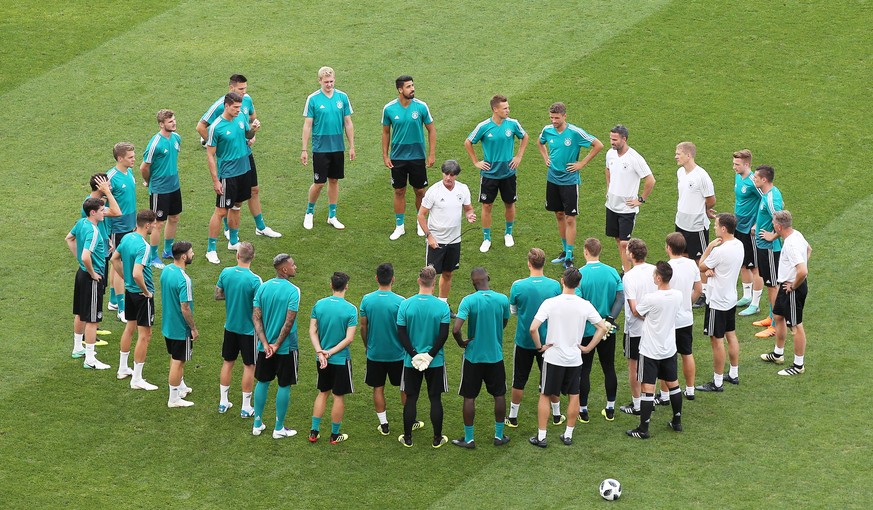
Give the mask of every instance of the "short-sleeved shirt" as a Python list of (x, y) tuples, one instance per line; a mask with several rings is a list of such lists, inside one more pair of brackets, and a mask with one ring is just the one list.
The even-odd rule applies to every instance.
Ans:
[(463, 298), (459, 306), (457, 318), (467, 321), (467, 338), (473, 340), (465, 347), (464, 359), (472, 363), (496, 363), (503, 360), (503, 351), (502, 347), (504, 323), (510, 316), (509, 300), (506, 296), (491, 290), (480, 290)]
[(391, 126), (391, 141), (390, 160), (410, 160), (425, 159), (425, 147), (423, 126), (431, 124), (433, 119), (426, 103), (417, 99), (413, 98), (405, 108), (397, 98), (384, 106), (382, 116), (382, 126)]
[(181, 143), (181, 137), (173, 131), (167, 139), (159, 132), (151, 138), (146, 147), (143, 158), (144, 162), (150, 164), (149, 191), (153, 194), (167, 194), (180, 189), (178, 166), (178, 159)]
[(360, 316), (367, 319), (367, 340), (366, 355), (368, 360), (383, 362), (391, 362), (404, 360), (405, 351), (399, 341), (397, 333), (397, 316), (400, 305), (405, 298), (391, 291), (383, 290), (377, 290), (364, 296), (361, 302), (359, 310)]
[(639, 348), (640, 354), (651, 359), (666, 359), (676, 354), (677, 350), (675, 337), (676, 321), (678, 310), (682, 306), (683, 296), (682, 292), (673, 288), (666, 290), (657, 290), (642, 297), (637, 304), (637, 311), (645, 317)]
[[(623, 283), (618, 273), (614, 268), (599, 261), (588, 262), (579, 269), (582, 276), (579, 286), (575, 289), (575, 293), (592, 304), (600, 315), (604, 317), (609, 316), (618, 291), (623, 291)], [(589, 337), (594, 335), (596, 328), (588, 323), (585, 328), (584, 336)]]
[(429, 230), (439, 244), (452, 244), (460, 242), (461, 229), (464, 206), (471, 205), (471, 198), (469, 188), (464, 184), (456, 181), (452, 190), (447, 189), (441, 180), (427, 189), (421, 205), (429, 210), (427, 223)]
[[(298, 312), (300, 301), (300, 289), (286, 279), (276, 277), (265, 282), (257, 289), (253, 302), (253, 307), (260, 308), (264, 332), (269, 344), (275, 344), (284, 324), (288, 311)], [(297, 318), (296, 316), (289, 333), (275, 354), (287, 354), (292, 351), (298, 350), (298, 337)], [(262, 343), (258, 341), (258, 352), (265, 352)]]
[(353, 111), (347, 94), (335, 88), (330, 98), (320, 89), (306, 97), (303, 113), (304, 117), (313, 119), (312, 126), (312, 152), (324, 153), (345, 151), (345, 147), (343, 138), (345, 117), (353, 115)]
[(88, 272), (82, 260), (83, 251), (86, 249), (91, 253), (91, 258), (93, 270), (98, 274), (102, 276), (106, 276), (106, 259), (108, 252), (108, 242), (101, 234), (97, 226), (89, 221), (87, 218), (81, 218), (74, 225), (70, 232), (75, 237), (76, 243), (76, 255), (80, 270)]
[(136, 183), (133, 171), (129, 167), (124, 173), (115, 167), (111, 167), (106, 173), (111, 185), (111, 192), (115, 198), (121, 210), (121, 215), (116, 217), (108, 218), (110, 229), (112, 233), (125, 233), (133, 231), (136, 227), (136, 216), (137, 212), (136, 203)]
[(226, 268), (221, 271), (216, 286), (223, 291), (225, 297), (226, 319), (224, 328), (228, 331), (244, 335), (253, 335), (255, 331), (252, 317), (254, 297), (263, 280), (248, 268), (236, 266)]
[[(104, 239), (108, 248), (111, 231), (110, 233), (110, 228), (109, 217), (105, 215), (104, 220), (99, 221), (97, 224), (98, 229), (101, 235)], [(83, 206), (80, 211), (81, 215), (81, 218), (87, 218), (84, 210), (84, 201), (92, 197), (91, 195), (87, 195), (83, 201)], [(104, 212), (108, 212), (110, 209), (108, 205), (104, 205)]]
[[(321, 347), (326, 350), (335, 347), (346, 338), (348, 328), (358, 325), (358, 309), (343, 298), (335, 296), (331, 296), (319, 300), (312, 309), (311, 318), (316, 319)], [(349, 349), (347, 345), (344, 349), (331, 355), (328, 360), (328, 364), (344, 365), (349, 358)]]
[(741, 233), (748, 234), (755, 223), (761, 199), (761, 194), (755, 185), (752, 178), (751, 171), (745, 178), (738, 174), (735, 174), (735, 184), (734, 188), (735, 196), (735, 213), (737, 220), (736, 231)]
[(644, 263), (633, 267), (624, 274), (623, 281), (625, 300), (625, 325), (624, 330), (630, 337), (641, 337), (643, 326), (643, 321), (635, 316), (631, 310), (628, 301), (632, 299), (638, 303), (643, 296), (657, 290), (653, 277), (655, 266), (648, 263)]
[(191, 330), (182, 313), (181, 304), (188, 302), (193, 315), (194, 309), (192, 281), (185, 271), (174, 264), (168, 264), (162, 271), (160, 276), (162, 313), (162, 333), (165, 338), (173, 340), (183, 341), (190, 337)]
[(788, 282), (789, 281), (794, 282), (797, 276), (797, 265), (802, 264), (807, 264), (808, 260), (808, 249), (809, 245), (804, 236), (799, 231), (795, 230), (784, 241), (782, 247), (779, 261), (778, 276), (778, 283)]
[(149, 244), (143, 236), (136, 231), (124, 237), (117, 248), (120, 255), (123, 267), (124, 282), (125, 290), (133, 294), (138, 294), (143, 292), (133, 277), (134, 265), (139, 264), (143, 266), (143, 278), (149, 292), (154, 293), (154, 286), (152, 273), (152, 269), (149, 263), (150, 259), (150, 248)]
[(780, 251), (782, 247), (782, 240), (778, 237), (772, 241), (765, 241), (759, 234), (762, 230), (770, 232), (775, 232), (773, 225), (773, 215), (778, 211), (783, 210), (783, 198), (780, 190), (775, 185), (767, 193), (762, 196), (757, 212), (756, 219), (756, 229), (755, 242), (757, 247), (763, 249), (769, 249), (773, 251)]
[(567, 164), (578, 162), (581, 147), (591, 147), (597, 139), (582, 129), (572, 124), (567, 123), (565, 128), (560, 134), (552, 124), (544, 126), (539, 138), (540, 143), (547, 146), (550, 160), (547, 177), (547, 181), (559, 185), (581, 185), (581, 177), (580, 172), (567, 172)]
[[(225, 96), (218, 98), (201, 118), (207, 125), (213, 124), (217, 118), (223, 114), (225, 108), (224, 103)], [(244, 94), (243, 96), (240, 113), (250, 120), (255, 111), (252, 98), (249, 94)], [(247, 155), (252, 153), (250, 146), (246, 145), (246, 153)]]
[(483, 161), (490, 163), (490, 170), (480, 170), (481, 176), (493, 179), (502, 179), (516, 174), (516, 170), (509, 165), (514, 156), (514, 146), (515, 138), (522, 139), (527, 134), (516, 119), (508, 118), (498, 124), (494, 122), (493, 118), (488, 118), (477, 125), (467, 138), (473, 144), (481, 141), (483, 150)]
[(631, 207), (626, 204), (626, 200), (638, 197), (640, 180), (652, 174), (650, 167), (642, 156), (632, 148), (628, 147), (624, 155), (619, 156), (617, 150), (611, 148), (606, 154), (606, 166), (609, 170), (610, 181), (607, 192), (607, 199), (605, 205), (608, 209), (620, 214), (635, 213), (639, 212), (639, 206)]
[(733, 239), (714, 248), (710, 254), (703, 262), (708, 267), (712, 269), (714, 273), (713, 277), (708, 278), (707, 282), (708, 288), (706, 296), (710, 308), (715, 310), (726, 311), (736, 306), (737, 300), (737, 282), (742, 266), (744, 254), (744, 248), (741, 240)]
[[(527, 349), (536, 349), (530, 334), (530, 327), (537, 311), (542, 303), (547, 299), (561, 294), (561, 284), (554, 279), (543, 276), (531, 276), (516, 281), (512, 284), (509, 299), (510, 305), (515, 308), (517, 316), (517, 323), (515, 337), (515, 342), (519, 347)], [(546, 338), (548, 323), (543, 323), (538, 329), (541, 339)]]
[(707, 172), (698, 165), (691, 172), (687, 172), (684, 167), (678, 168), (677, 173), (678, 190), (677, 213), (675, 219), (676, 226), (685, 231), (696, 232), (708, 229), (710, 225), (710, 221), (706, 213), (706, 197), (710, 197), (715, 195), (713, 182)]
[[(427, 353), (433, 348), (439, 335), (441, 324), (450, 324), (450, 310), (448, 304), (431, 295), (425, 294), (418, 294), (403, 301), (398, 309), (397, 326), (405, 326), (412, 346), (416, 353)], [(442, 347), (429, 365), (434, 368), (444, 366), (444, 350)], [(411, 357), (407, 352), (404, 357), (404, 367), (412, 368)]]
[(549, 323), (547, 336), (543, 344), (553, 344), (543, 354), (543, 360), (552, 365), (574, 367), (582, 364), (582, 354), (579, 346), (584, 335), (586, 323), (597, 324), (603, 320), (591, 303), (574, 294), (563, 294), (545, 300), (535, 315), (536, 320)]
[(673, 275), (670, 284), (671, 288), (681, 291), (683, 295), (682, 305), (678, 312), (676, 320), (676, 328), (681, 328), (693, 325), (693, 315), (692, 296), (694, 284), (701, 281), (700, 271), (698, 265), (692, 260), (686, 257), (671, 258), (668, 262), (673, 269)]
[(250, 128), (248, 117), (241, 112), (232, 122), (220, 116), (208, 129), (207, 147), (216, 147), (217, 173), (220, 180), (242, 175), (250, 171), (249, 151), (246, 136)]

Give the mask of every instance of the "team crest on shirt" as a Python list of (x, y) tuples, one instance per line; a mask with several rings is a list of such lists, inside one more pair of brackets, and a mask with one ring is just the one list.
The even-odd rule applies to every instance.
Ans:
[(459, 202), (462, 202), (463, 200), (463, 195), (459, 193), (457, 193), (456, 196)]
[(247, 115), (249, 114), (249, 111), (247, 107), (246, 108), (242, 108), (242, 112)]
[(245, 129), (244, 125), (245, 124), (241, 121), (240, 120), (238, 124), (240, 129)]
[(568, 147), (571, 146), (572, 142), (571, 139), (567, 138), (565, 138), (564, 141), (564, 145)]
[(741, 188), (741, 193), (745, 194), (747, 191), (747, 186), (745, 185), (744, 184)]
[(413, 111), (411, 115), (412, 119), (417, 119), (419, 115), (417, 111)]
[(511, 137), (512, 135), (512, 131), (510, 129), (506, 129), (505, 132), (505, 136), (507, 137)]
[(338, 109), (342, 109), (343, 107), (343, 102), (341, 100), (337, 100), (336, 102), (336, 106)]
[(180, 149), (179, 143), (177, 142), (175, 142), (174, 145), (175, 150), (179, 151)]

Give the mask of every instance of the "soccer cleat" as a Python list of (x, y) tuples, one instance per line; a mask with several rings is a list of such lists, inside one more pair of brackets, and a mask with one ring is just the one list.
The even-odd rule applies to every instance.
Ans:
[(589, 414), (588, 410), (580, 410), (579, 414), (579, 418), (578, 418), (581, 423), (585, 424), (589, 423)]
[(441, 447), (449, 442), (449, 438), (445, 435), (443, 435), (438, 438), (435, 437), (432, 443), (432, 448), (436, 449)]
[(510, 437), (505, 435), (501, 438), (494, 437), (493, 442), (494, 446), (502, 446), (510, 442)]
[(559, 255), (559, 256), (554, 259), (550, 260), (552, 264), (560, 264), (564, 262), (566, 256), (566, 252), (562, 251)]
[(340, 222), (337, 217), (327, 218), (327, 223), (335, 228), (339, 230), (341, 230), (345, 229), (345, 225)]
[(85, 349), (81, 349), (81, 350), (72, 351), (71, 356), (74, 359), (82, 358), (86, 355), (86, 351)]
[(316, 430), (311, 430), (308, 437), (309, 442), (313, 443), (317, 442), (320, 437), (320, 432)]
[(229, 242), (228, 241), (227, 249), (233, 251), (238, 251), (240, 246), (240, 242), (233, 244)]
[(190, 401), (185, 400), (181, 398), (174, 401), (168, 401), (167, 405), (169, 409), (170, 408), (175, 408), (190, 407), (194, 405), (194, 403)]
[(668, 396), (665, 400), (660, 395), (657, 397), (655, 397), (654, 401), (654, 405), (657, 406), (663, 406), (670, 405), (670, 400)]
[(420, 237), (425, 237), (425, 233), (420, 225), (416, 221), (417, 229), (417, 235)]
[(339, 434), (331, 434), (330, 440), (330, 444), (331, 444), (335, 445), (348, 440), (349, 436), (345, 433), (341, 433)]
[(243, 418), (249, 418), (253, 417), (254, 413), (254, 408), (242, 408), (240, 412), (240, 417)]
[(454, 439), (456, 440), (451, 440), (452, 444), (459, 447), (469, 449), (475, 449), (475, 442), (473, 441), (467, 442), (463, 439)]
[(311, 213), (307, 213), (304, 217), (303, 223), (303, 227), (308, 230), (314, 229), (313, 228), (313, 214)]
[(791, 376), (803, 374), (805, 371), (805, 367), (803, 366), (792, 365), (792, 366), (777, 372), (777, 375), (784, 376)]
[(570, 258), (565, 258), (563, 262), (563, 266), (566, 270), (567, 269), (574, 267), (574, 259)]
[(125, 366), (123, 367), (119, 367), (116, 376), (118, 380), (122, 380), (133, 375), (133, 370), (129, 367)]
[(513, 247), (515, 244), (514, 238), (512, 234), (505, 234), (504, 237), (504, 242), (506, 247)]
[(119, 321), (125, 324), (128, 322), (125, 316), (125, 312), (124, 311), (120, 311), (117, 313), (117, 317)]
[(111, 331), (102, 329), (98, 329), (95, 333), (99, 336), (102, 336), (111, 335)]
[(179, 389), (179, 396), (180, 398), (184, 398), (188, 396), (193, 390), (192, 388), (185, 386), (180, 388)]
[(96, 346), (94, 347), (100, 346), (104, 346), (108, 345), (108, 342), (105, 340), (100, 339), (96, 339), (94, 345)]
[(681, 423), (682, 422), (675, 422), (671, 420), (667, 422), (668, 427), (675, 431), (676, 432), (681, 432), (683, 431), (683, 427)]
[(765, 329), (755, 334), (756, 339), (757, 338), (766, 338), (771, 337), (776, 335), (776, 332), (774, 327), (770, 326)]
[(161, 258), (164, 259), (173, 259), (173, 256), (171, 252), (167, 251), (163, 251), (161, 255)]
[(380, 424), (377, 426), (377, 430), (381, 435), (386, 436), (390, 434), (389, 424), (387, 423), (383, 423), (385, 424)]
[(642, 439), (648, 439), (650, 436), (648, 432), (647, 431), (645, 432), (638, 429), (640, 428), (635, 428), (637, 429), (627, 430), (626, 433), (629, 437), (632, 437)]
[(229, 241), (230, 239), (230, 233), (228, 229), (224, 229), (223, 232), (224, 237)]
[(408, 438), (403, 434), (402, 434), (398, 436), (398, 440), (404, 447), (409, 448), (413, 447), (413, 442), (411, 436)]
[(693, 308), (702, 308), (706, 306), (706, 296), (702, 293), (698, 298), (693, 304)]
[(273, 229), (266, 225), (264, 229), (260, 229), (256, 228), (256, 235), (269, 237), (270, 238), (278, 238), (282, 237), (282, 234), (273, 230)]
[(537, 447), (541, 448), (545, 448), (547, 447), (547, 443), (546, 439), (539, 440), (537, 436), (532, 436), (534, 437), (529, 438), (529, 443)]
[(283, 429), (278, 430), (274, 430), (272, 434), (273, 439), (279, 439), (292, 437), (296, 435), (297, 431), (293, 429), (289, 429), (285, 427), (281, 428)]
[(509, 427), (513, 428), (517, 428), (518, 426), (518, 421), (517, 417), (513, 418), (508, 417), (504, 419), (504, 424)]
[(158, 258), (155, 258), (150, 261), (150, 266), (155, 269), (161, 270), (165, 268), (165, 264)]
[(262, 431), (266, 429), (266, 425), (262, 423), (260, 426), (253, 426), (252, 430), (252, 434), (253, 436), (257, 436), (261, 435)]
[(405, 235), (405, 226), (403, 225), (398, 225), (390, 235), (388, 240), (396, 240), (400, 238), (401, 236)]
[(553, 420), (552, 424), (556, 426), (560, 425), (566, 422), (566, 416), (562, 414), (558, 415), (553, 415)]
[(227, 410), (233, 407), (233, 406), (232, 402), (228, 402), (224, 404), (219, 404), (218, 409), (219, 414), (223, 414), (227, 412)]
[(755, 306), (749, 306), (745, 309), (738, 313), (738, 316), (744, 317), (758, 314), (760, 310), (759, 307)]
[(633, 403), (629, 403), (629, 404), (621, 406), (619, 407), (620, 411), (626, 414), (635, 415), (640, 415), (641, 411), (638, 409), (634, 408)]
[(694, 394), (690, 394), (686, 392), (683, 392), (684, 395), (687, 400), (692, 401), (695, 399), (695, 395)]
[(761, 360), (772, 363), (780, 365), (784, 363), (784, 355), (779, 355), (772, 352), (769, 353), (765, 353), (760, 355)]
[(490, 239), (485, 239), (480, 246), (479, 251), (483, 253), (485, 253), (489, 251), (492, 243)]
[(744, 297), (737, 301), (736, 306), (738, 308), (749, 305), (751, 302), (751, 297)]
[(220, 264), (220, 261), (216, 251), (208, 251), (205, 255), (207, 261), (213, 264)]
[(562, 434), (562, 435), (559, 436), (559, 438), (563, 443), (566, 447), (572, 445), (573, 439), (572, 441), (572, 437), (567, 437)]
[(615, 409), (613, 408), (606, 408), (601, 411), (602, 416), (608, 421), (614, 421)]
[(728, 374), (724, 376), (724, 381), (734, 385), (738, 385), (740, 384), (738, 375), (737, 377), (732, 377)]
[(772, 326), (772, 320), (770, 316), (769, 316), (764, 319), (757, 321), (753, 322), (752, 325), (758, 327), (768, 327)]
[(719, 386), (715, 385), (714, 381), (710, 381), (704, 384), (696, 386), (695, 389), (696, 391), (709, 392), (724, 392), (724, 386), (722, 385)]
[(137, 381), (131, 380), (130, 385), (130, 389), (139, 389), (149, 391), (153, 391), (158, 389), (158, 386), (150, 383), (143, 379)]
[(412, 429), (413, 431), (418, 430), (424, 428), (425, 424), (423, 421), (417, 421), (413, 423)]
[(118, 304), (110, 302), (107, 305), (107, 309), (111, 311), (117, 311), (118, 309)]
[(94, 362), (90, 363), (86, 360), (83, 364), (83, 368), (87, 369), (102, 370), (106, 370), (112, 367), (108, 364), (104, 363), (94, 358)]

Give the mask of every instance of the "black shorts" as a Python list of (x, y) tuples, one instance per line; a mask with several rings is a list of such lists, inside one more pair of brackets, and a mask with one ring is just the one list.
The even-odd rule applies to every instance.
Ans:
[(709, 242), (709, 230), (705, 229), (701, 231), (686, 231), (676, 226), (676, 231), (682, 234), (686, 242), (686, 253), (689, 258), (698, 262)]
[(150, 208), (156, 215), (158, 222), (166, 221), (168, 216), (173, 216), (178, 215), (183, 211), (182, 202), (182, 198), (181, 189), (165, 194), (158, 194), (154, 193), (149, 195), (149, 200)]
[(578, 185), (560, 185), (547, 181), (545, 209), (549, 211), (556, 212), (562, 212), (568, 216), (576, 216), (578, 213)]
[(257, 341), (253, 335), (248, 335), (236, 333), (225, 329), (222, 347), (222, 358), (226, 361), (235, 361), (241, 352), (244, 365), (251, 365), (255, 364), (255, 353), (257, 349)]
[(402, 378), (403, 364), (403, 360), (384, 362), (367, 359), (365, 378), (365, 384), (374, 388), (384, 387), (387, 378), (392, 386), (399, 386)]
[(726, 311), (711, 309), (707, 303), (704, 315), (704, 325), (703, 334), (709, 336), (716, 338), (724, 338), (726, 333), (735, 331), (735, 324), (736, 308), (735, 306)]
[(320, 184), (326, 183), (328, 179), (344, 179), (344, 151), (338, 151), (336, 152), (313, 152), (313, 182)]
[(625, 358), (631, 360), (635, 360), (639, 358), (639, 346), (641, 338), (638, 336), (632, 337), (625, 331), (624, 336), (623, 352)]
[(675, 338), (677, 350), (680, 355), (692, 355), (693, 329), (693, 324), (685, 327), (675, 329)]
[(255, 161), (252, 153), (248, 155), (250, 166), (250, 170), (247, 174), (250, 187), (253, 188), (258, 186), (258, 178)]
[(635, 223), (636, 213), (617, 213), (606, 207), (605, 235), (612, 238), (617, 238), (621, 240), (626, 241), (631, 238)]
[(423, 371), (410, 367), (404, 367), (400, 386), (400, 390), (406, 393), (408, 397), (417, 397), (420, 393), (422, 381), (426, 380), (427, 384), (428, 394), (431, 399), (449, 391), (448, 384), (447, 373), (445, 365), (438, 367), (430, 367)]
[(168, 354), (171, 356), (171, 359), (184, 362), (191, 359), (193, 347), (193, 340), (189, 337), (183, 340), (172, 339), (165, 337), (165, 340)]
[(655, 384), (658, 379), (667, 382), (678, 381), (677, 359), (675, 354), (665, 359), (655, 359), (649, 358), (643, 355), (639, 356), (637, 379), (640, 382), (646, 384)]
[(517, 202), (517, 178), (514, 173), (513, 175), (500, 179), (496, 179), (480, 176), (480, 185), (479, 202), (487, 204), (491, 204), (495, 201), (499, 190), (502, 201), (506, 204), (511, 204)]
[(573, 367), (568, 367), (553, 365), (546, 362), (543, 365), (540, 385), (542, 394), (553, 396), (558, 396), (562, 394), (569, 395), (578, 395), (580, 391), (581, 365)]
[(287, 354), (275, 354), (268, 359), (263, 351), (258, 352), (257, 359), (255, 366), (255, 379), (260, 382), (270, 382), (274, 379), (278, 378), (278, 385), (284, 387), (297, 384), (298, 378), (298, 351), (294, 350)]
[(461, 252), (461, 244), (458, 242), (446, 245), (440, 245), (436, 250), (427, 245), (426, 258), (426, 264), (433, 266), (437, 274), (441, 274), (444, 272), (452, 272), (459, 269), (460, 256)]
[(135, 320), (137, 325), (141, 327), (153, 327), (155, 315), (154, 298), (152, 297), (147, 298), (142, 293), (131, 293), (125, 289), (125, 316), (128, 321)]
[[(126, 232), (114, 232), (110, 234), (110, 243), (107, 252), (107, 260), (109, 260), (117, 247), (119, 246), (123, 238), (127, 235), (133, 232), (133, 230)], [(109, 268), (112, 266), (108, 265), (105, 267)]]
[(757, 267), (756, 248), (750, 233), (742, 233), (736, 230), (735, 234), (735, 238), (741, 241), (744, 249), (743, 268), (750, 269)]
[(774, 251), (771, 249), (756, 248), (757, 260), (759, 275), (764, 281), (764, 285), (768, 287), (777, 287), (778, 269), (780, 255), (780, 251)]
[(479, 395), (483, 381), (489, 394), (496, 397), (505, 395), (506, 391), (506, 381), (504, 361), (493, 363), (472, 363), (464, 358), (461, 373), (461, 380), (458, 393), (465, 398), (475, 399)]
[(529, 378), (532, 367), (535, 360), (542, 374), (543, 358), (541, 353), (534, 349), (529, 349), (520, 347), (514, 344), (513, 363), (513, 375), (512, 388), (520, 390), (524, 390)]
[(216, 208), (231, 209), (235, 204), (244, 202), (251, 197), (251, 187), (249, 183), (249, 178), (248, 173), (233, 177), (225, 178), (220, 180), (222, 187), (223, 193), (216, 196)]
[(427, 171), (424, 158), (414, 160), (392, 160), (393, 167), (391, 170), (391, 183), (393, 189), (401, 189), (407, 187), (407, 180), (412, 187), (416, 189), (422, 189), (428, 187)]
[(786, 318), (786, 324), (790, 327), (794, 327), (802, 324), (802, 318), (805, 301), (808, 291), (807, 281), (805, 280), (800, 286), (792, 292), (788, 293), (780, 286), (778, 291), (773, 309), (774, 315), (778, 315)]
[(73, 308), (73, 314), (78, 316), (81, 321), (88, 323), (98, 323), (102, 321), (103, 315), (102, 310), (103, 298), (105, 290), (105, 277), (98, 281), (92, 279), (89, 273), (79, 268), (76, 273), (74, 285)]
[(317, 389), (321, 392), (331, 391), (335, 396), (340, 396), (354, 392), (352, 377), (352, 371), (351, 360), (347, 359), (344, 365), (340, 365), (328, 364), (324, 369), (320, 368), (316, 361), (317, 371)]

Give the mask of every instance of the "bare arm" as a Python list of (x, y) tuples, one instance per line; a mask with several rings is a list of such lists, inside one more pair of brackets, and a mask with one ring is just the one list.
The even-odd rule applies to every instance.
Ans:
[(225, 300), (225, 294), (223, 289), (217, 286), (216, 286), (214, 290), (214, 299), (217, 300)]
[(485, 161), (480, 161), (477, 156), (473, 147), (473, 143), (468, 139), (465, 139), (464, 144), (465, 149), (474, 166), (480, 170), (490, 170), (490, 164)]
[(292, 310), (287, 310), (285, 320), (276, 341), (273, 345), (273, 349), (274, 351), (278, 350), (287, 337), (291, 330), (293, 325), (296, 318), (297, 312)]
[(533, 342), (535, 346), (536, 350), (542, 352), (551, 346), (542, 344), (539, 332), (539, 328), (543, 322), (536, 318), (531, 322), (530, 332)]
[(124, 276), (123, 271), (123, 263), (121, 259), (120, 253), (116, 250), (111, 257), (110, 263), (118, 278), (123, 280)]
[(713, 209), (716, 203), (716, 199), (715, 195), (709, 197), (705, 197), (705, 201), (706, 213), (709, 218), (714, 218), (717, 212)]
[(692, 291), (691, 300), (693, 302), (695, 302), (699, 297), (702, 293), (702, 283), (699, 281), (695, 282), (694, 282)]
[(586, 354), (592, 351), (609, 332), (611, 329), (611, 327), (607, 321), (603, 320), (601, 322), (595, 325), (596, 331), (592, 339), (587, 346), (580, 346), (581, 351)]
[(68, 233), (65, 238), (65, 241), (68, 247), (74, 256), (76, 256), (76, 240), (75, 236), (71, 233)]
[(199, 334), (194, 321), (193, 312), (191, 308), (190, 303), (186, 301), (186, 302), (181, 303), (181, 311), (183, 316), (191, 331), (192, 341), (198, 338)]
[(452, 329), (452, 335), (456, 342), (461, 348), (465, 348), (469, 341), (464, 341), (462, 334), (462, 328), (465, 321), (459, 317), (455, 319), (455, 322)]
[(210, 172), (213, 184), (213, 188), (216, 193), (220, 195), (223, 193), (222, 186), (217, 174), (216, 150), (216, 146), (207, 146), (206, 149), (208, 168)]
[(208, 130), (209, 124), (202, 120), (199, 120), (196, 129), (197, 133), (205, 140), (208, 138)]
[(360, 334), (366, 352), (368, 344), (368, 322), (367, 317), (362, 316), (359, 320), (359, 324)]
[(435, 127), (433, 122), (424, 126), (428, 133), (428, 148), (427, 167), (432, 167), (435, 162), (436, 138), (436, 132)]
[[(142, 291), (142, 295), (148, 298), (152, 297), (152, 293), (148, 290), (143, 274), (143, 265), (139, 263), (136, 263), (133, 268), (132, 275), (137, 285)], [(115, 255), (116, 251), (113, 255), (113, 258)]]
[(429, 209), (424, 206), (421, 206), (418, 213), (417, 218), (419, 226), (420, 225), (426, 236), (426, 240), (428, 244), (432, 249), (436, 249), (439, 246), (435, 238), (431, 233), (428, 228), (427, 223), (427, 214), (429, 213)]
[(546, 146), (538, 139), (537, 144), (538, 149), (547, 167), (550, 166), (550, 159), (548, 151)]
[(81, 256), (82, 262), (92, 279), (96, 281), (100, 281), (102, 279), (101, 275), (96, 273), (93, 267), (93, 262), (90, 250), (84, 249)]
[(356, 326), (348, 326), (346, 331), (346, 335), (342, 341), (337, 344), (337, 345), (326, 351), (328, 358), (336, 353), (341, 351), (347, 347), (353, 342)]
[(582, 169), (586, 165), (602, 150), (604, 146), (602, 142), (597, 139), (592, 142), (592, 146), (587, 155), (581, 160), (574, 163), (568, 163), (567, 168), (568, 171), (578, 171)]
[(345, 131), (349, 144), (349, 157), (350, 161), (354, 161), (356, 156), (355, 150), (354, 137), (354, 128), (351, 116), (344, 116), (344, 125)]
[(529, 142), (529, 136), (526, 132), (524, 136), (521, 140), (518, 151), (509, 164), (510, 168), (514, 169), (518, 168), (523, 157), (525, 151)]
[(390, 126), (382, 125), (382, 135), (381, 139), (382, 143), (382, 153), (384, 165), (388, 168), (393, 168), (393, 164), (391, 161), (389, 153), (390, 145)]
[(143, 161), (140, 167), (140, 169), (143, 179), (143, 181), (147, 186), (150, 178), (150, 170), (151, 164)]
[(313, 117), (305, 117), (302, 132), (302, 148), (300, 160), (303, 165), (307, 165), (309, 156), (308, 153), (308, 148), (312, 130), (313, 121)]
[(261, 343), (264, 349), (266, 358), (272, 357), (273, 350), (269, 343), (264, 331), (262, 319), (262, 311), (260, 307), (253, 307), (253, 321), (256, 337)]
[(320, 343), (320, 339), (318, 334), (317, 319), (311, 318), (310, 322), (309, 333), (310, 339), (317, 356), (317, 358), (320, 368), (324, 369), (327, 365), (327, 352), (322, 347)]

